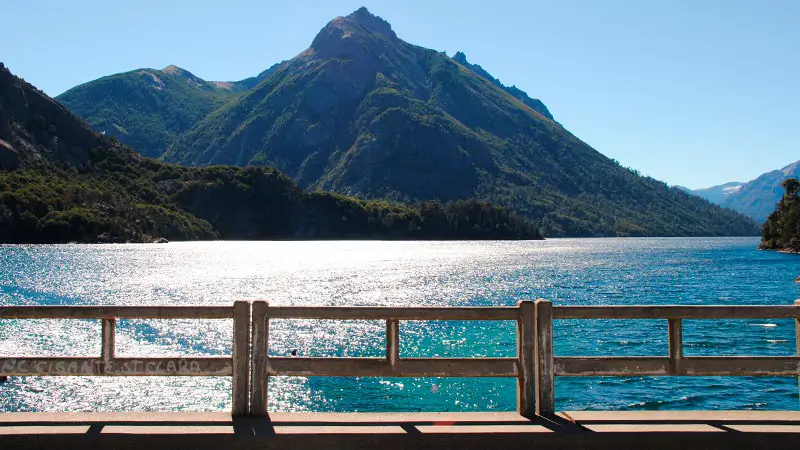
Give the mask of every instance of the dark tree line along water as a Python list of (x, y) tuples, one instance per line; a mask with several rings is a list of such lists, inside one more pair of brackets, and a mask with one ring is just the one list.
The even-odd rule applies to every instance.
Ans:
[(764, 249), (794, 252), (800, 252), (800, 196), (800, 182), (795, 177), (783, 181), (785, 192), (776, 209), (768, 218), (763, 227), (760, 248)]

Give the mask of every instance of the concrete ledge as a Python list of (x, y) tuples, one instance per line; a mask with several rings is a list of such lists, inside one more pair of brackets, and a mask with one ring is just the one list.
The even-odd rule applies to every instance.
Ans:
[(800, 412), (758, 411), (580, 412), (568, 411), (551, 416), (528, 419), (513, 413), (274, 413), (268, 418), (231, 419), (228, 413), (0, 413), (0, 449), (33, 448), (83, 449), (90, 448), (145, 448), (149, 450), (189, 448), (264, 449), (293, 448), (379, 448), (383, 450), (417, 448), (527, 448), (545, 446), (549, 448), (708, 448), (796, 448), (800, 439)]

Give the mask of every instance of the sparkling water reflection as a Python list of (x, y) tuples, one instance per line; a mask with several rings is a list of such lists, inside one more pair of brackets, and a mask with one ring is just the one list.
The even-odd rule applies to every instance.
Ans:
[[(800, 257), (756, 251), (754, 238), (723, 238), (715, 239), (557, 239), (540, 242), (228, 242), (134, 245), (0, 246), (0, 305), (91, 304), (148, 305), (225, 305), (239, 299), (264, 299), (279, 305), (514, 305), (520, 299), (549, 298), (557, 304), (790, 304), (800, 293), (794, 279), (800, 272)], [(512, 410), (516, 407), (514, 379), (412, 379), (279, 377), (271, 379), (269, 405), (272, 410), (357, 411), (427, 411)], [(799, 409), (797, 380), (789, 378), (557, 378), (557, 408), (566, 409)], [(230, 381), (225, 378), (13, 378), (0, 386), (0, 411), (185, 410), (221, 410), (230, 408)], [(117, 351), (120, 356), (230, 355), (230, 320), (164, 321), (123, 320), (117, 326)], [(274, 320), (270, 329), (271, 355), (289, 355), (294, 348), (302, 356), (379, 356), (384, 350), (384, 323), (373, 321)], [(446, 357), (515, 355), (515, 326), (501, 322), (411, 322), (401, 322), (401, 356)], [(794, 323), (790, 320), (742, 320), (734, 321), (685, 321), (684, 350), (687, 355), (790, 355), (795, 353)], [(568, 321), (555, 323), (555, 348), (558, 355), (666, 355), (667, 349), (666, 321)], [(96, 321), (0, 320), (0, 355), (99, 355), (101, 325)]]

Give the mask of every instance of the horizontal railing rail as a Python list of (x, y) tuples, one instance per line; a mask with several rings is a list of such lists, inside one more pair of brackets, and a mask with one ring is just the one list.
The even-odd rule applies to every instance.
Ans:
[[(247, 415), (249, 391), (249, 363), (250, 305), (246, 302), (237, 302), (231, 306), (0, 306), (0, 319), (97, 319), (101, 321), (101, 357), (38, 357), (0, 356), (0, 376), (228, 376), (232, 377), (232, 415)], [(233, 340), (232, 355), (228, 357), (163, 357), (159, 358), (141, 357), (117, 357), (115, 353), (116, 323), (117, 319), (233, 319)]]
[(344, 320), (405, 320), (428, 321), (438, 320), (449, 321), (467, 321), (486, 320), (493, 321), (502, 320), (517, 320), (519, 313), (518, 308), (512, 307), (370, 307), (366, 306), (356, 307), (343, 307), (329, 306), (325, 307), (303, 306), (269, 306), (269, 319), (321, 319)]
[(745, 305), (741, 306), (694, 305), (690, 306), (680, 305), (637, 305), (633, 306), (553, 306), (553, 319), (560, 319), (760, 319), (797, 318), (800, 314), (800, 305), (776, 306), (769, 305), (765, 306)]
[[(232, 415), (265, 415), (267, 411), (269, 376), (423, 377), (517, 377), (517, 409), (524, 416), (553, 414), (555, 409), (555, 376), (800, 376), (800, 299), (792, 306), (695, 306), (673, 305), (645, 306), (554, 306), (548, 300), (520, 301), (515, 307), (349, 307), (271, 306), (265, 301), (235, 302), (233, 306), (0, 306), (0, 319), (99, 319), (102, 325), (101, 357), (0, 357), (0, 376), (66, 376), (83, 375), (106, 376), (232, 376)], [(231, 319), (233, 323), (233, 347), (231, 357), (121, 358), (115, 356), (115, 328), (117, 319)], [(271, 319), (356, 320), (380, 320), (385, 322), (386, 348), (382, 357), (278, 357), (269, 355), (269, 324)], [(516, 357), (498, 358), (400, 358), (400, 321), (516, 321)], [(682, 321), (696, 319), (796, 319), (798, 356), (683, 356)], [(669, 354), (664, 356), (555, 356), (553, 350), (553, 320), (585, 320), (586, 319), (660, 319), (668, 322)]]
[(233, 308), (229, 306), (0, 306), (0, 319), (225, 319), (234, 317)]

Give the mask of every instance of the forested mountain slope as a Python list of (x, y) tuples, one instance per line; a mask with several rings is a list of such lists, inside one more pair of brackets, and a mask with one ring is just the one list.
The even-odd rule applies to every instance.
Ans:
[(248, 168), (226, 167), (187, 168), (162, 163), (139, 155), (113, 138), (96, 133), (62, 106), (10, 72), (0, 63), (0, 243), (117, 242), (144, 242), (163, 237), (171, 240), (218, 239), (533, 239), (541, 238), (534, 226), (506, 210), (470, 200), (443, 205), (435, 202), (413, 205), (359, 200), (322, 192), (304, 193), (292, 180), (271, 168)]

